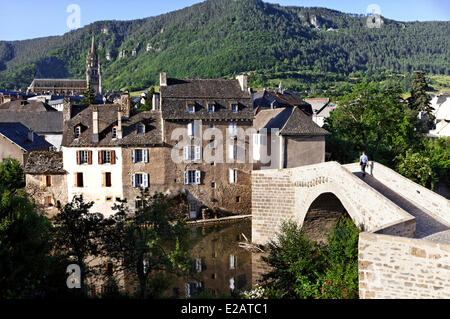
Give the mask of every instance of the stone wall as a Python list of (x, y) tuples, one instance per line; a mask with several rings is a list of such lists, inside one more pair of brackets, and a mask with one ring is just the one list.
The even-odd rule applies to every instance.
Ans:
[(289, 168), (297, 167), (301, 166), (314, 164), (321, 163), (325, 161), (325, 136), (307, 137), (298, 137), (286, 136), (284, 139), (285, 143), (284, 158), (284, 167)]
[(391, 298), (400, 299), (405, 298), (409, 299), (422, 298), (450, 298), (450, 245), (433, 243), (423, 240), (362, 232), (359, 238), (359, 266), (360, 298), (367, 299), (384, 299)]
[[(26, 193), (35, 200), (36, 206), (42, 213), (49, 217), (56, 215), (59, 211), (58, 206), (64, 206), (68, 201), (66, 175), (61, 174), (57, 175), (58, 174), (49, 175), (51, 179), (51, 186), (47, 188), (45, 181), (46, 175), (36, 175), (26, 174)], [(51, 197), (50, 203), (46, 204), (45, 201), (45, 197)]]
[[(228, 162), (226, 145), (223, 146), (223, 162), (218, 160), (212, 165), (203, 158), (200, 162), (195, 161), (189, 162), (174, 163), (171, 157), (172, 148), (181, 140), (182, 136), (177, 136), (177, 140), (172, 140), (172, 132), (176, 129), (186, 130), (188, 122), (178, 122), (164, 121), (164, 130), (165, 140), (167, 144), (167, 151), (165, 155), (166, 169), (166, 181), (167, 185), (172, 185), (176, 184), (187, 190), (188, 198), (191, 202), (196, 201), (199, 208), (203, 206), (220, 209), (238, 214), (248, 214), (251, 210), (251, 172), (253, 168), (253, 164), (249, 160), (249, 150), (248, 137), (245, 149), (246, 156), (245, 163)], [(201, 171), (201, 183), (198, 185), (184, 185), (184, 172), (187, 170), (197, 170)], [(215, 128), (221, 131), (225, 143), (226, 133), (230, 122), (209, 121), (203, 121), (203, 132), (213, 124)], [(229, 183), (229, 169), (237, 169), (237, 183)], [(238, 122), (238, 127), (246, 130), (251, 127), (251, 122)], [(209, 139), (202, 139), (202, 149), (204, 153), (210, 142)], [(217, 154), (215, 151), (212, 155)], [(182, 150), (180, 154), (182, 157)]]

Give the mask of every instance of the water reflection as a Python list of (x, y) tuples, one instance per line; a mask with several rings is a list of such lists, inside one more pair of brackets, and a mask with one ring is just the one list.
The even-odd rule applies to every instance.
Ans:
[(187, 241), (190, 245), (190, 254), (193, 259), (193, 265), (194, 275), (189, 278), (174, 278), (173, 282), (173, 286), (167, 294), (177, 298), (188, 298), (202, 291), (207, 291), (211, 294), (217, 296), (230, 296), (231, 292), (243, 291), (250, 288), (252, 284), (252, 256), (250, 252), (238, 246), (238, 243), (245, 240), (242, 234), (251, 242), (251, 221), (247, 220), (233, 223), (220, 225), (190, 228), (187, 237)]

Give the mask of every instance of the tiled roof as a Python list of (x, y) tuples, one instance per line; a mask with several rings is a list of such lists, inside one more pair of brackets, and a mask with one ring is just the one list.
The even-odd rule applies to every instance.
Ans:
[(0, 134), (7, 138), (17, 145), (23, 149), (27, 151), (40, 150), (49, 149), (52, 145), (44, 139), (35, 133), (33, 133), (33, 141), (28, 140), (28, 135), (29, 129), (21, 123), (0, 123)]
[(63, 169), (63, 159), (62, 152), (54, 152), (38, 151), (34, 151), (29, 154), (24, 170), (26, 174), (38, 175), (49, 174), (64, 174), (68, 173)]
[(306, 98), (305, 101), (311, 105), (314, 112), (315, 113), (316, 113), (320, 110), (331, 101), (330, 100), (329, 98)]
[(304, 114), (304, 112), (297, 107), (294, 107), (290, 116), (286, 123), (279, 133), (282, 135), (326, 135), (330, 133), (319, 126), (311, 120), (308, 116)]
[(263, 90), (262, 92), (258, 92), (254, 94), (254, 98), (253, 103), (255, 110), (256, 115), (260, 110), (270, 108), (289, 107), (298, 106), (304, 113), (308, 115), (312, 115), (312, 108), (310, 104), (304, 101), (296, 94), (288, 90), (284, 90), (283, 93), (275, 92), (271, 92), (267, 90)]
[[(99, 143), (93, 143), (93, 106), (81, 108), (74, 108), (72, 118), (65, 123), (62, 146), (74, 147), (105, 146), (115, 147), (122, 146), (149, 146), (162, 144), (161, 119), (161, 113), (158, 111), (153, 111), (141, 112), (130, 116), (130, 119), (122, 118), (122, 139), (112, 138), (112, 127), (118, 124), (118, 114), (117, 110), (120, 106), (116, 104), (105, 104), (103, 105), (94, 105), (98, 109), (99, 131)], [(137, 128), (140, 123), (145, 124), (145, 134), (137, 134)], [(81, 125), (81, 136), (75, 139), (75, 127)]]
[(48, 111), (53, 112), (51, 111), (56, 112), (56, 110), (47, 104), (40, 101), (32, 100), (14, 100), (0, 105), (0, 113), (5, 112), (46, 112)]
[(256, 116), (254, 122), (254, 128), (258, 130), (258, 131), (264, 128), (270, 133), (270, 129), (278, 128), (281, 135), (325, 135), (330, 133), (320, 127), (309, 118), (302, 110), (297, 107), (284, 107), (286, 108), (266, 109), (261, 110)]
[(0, 112), (0, 122), (19, 122), (23, 124), (34, 131), (40, 134), (47, 134), (51, 133), (58, 134), (62, 134), (63, 130), (63, 116), (62, 112), (53, 111), (49, 112)]
[[(191, 120), (195, 119), (212, 120), (253, 120), (253, 115), (251, 97), (249, 93), (241, 90), (238, 80), (208, 79), (183, 79), (168, 79), (168, 86), (161, 86), (160, 90), (161, 98), (161, 107), (162, 115), (165, 120), (170, 119)], [(239, 111), (233, 114), (231, 104), (239, 104)], [(208, 104), (215, 104), (214, 112), (208, 113)], [(195, 105), (195, 113), (189, 113), (188, 111), (188, 105)]]

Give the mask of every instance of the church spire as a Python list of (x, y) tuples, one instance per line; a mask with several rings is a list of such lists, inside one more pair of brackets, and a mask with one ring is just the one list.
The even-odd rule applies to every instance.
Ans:
[(93, 53), (96, 53), (95, 44), (95, 37), (96, 36), (92, 35), (91, 51), (91, 55)]

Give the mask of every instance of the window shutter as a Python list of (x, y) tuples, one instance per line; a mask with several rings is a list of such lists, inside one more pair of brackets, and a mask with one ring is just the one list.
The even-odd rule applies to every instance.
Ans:
[(102, 151), (98, 151), (98, 162), (99, 164), (103, 164), (102, 159)]
[(92, 163), (92, 151), (88, 151), (88, 164), (91, 165)]
[(150, 162), (148, 160), (148, 149), (144, 149), (146, 150), (143, 150), (144, 162), (146, 163)]
[(102, 187), (105, 187), (106, 185), (106, 174), (104, 171), (102, 174)]
[(149, 174), (142, 174), (143, 176), (143, 187), (148, 187), (149, 183)]
[(131, 151), (132, 161), (134, 163), (136, 163), (135, 158), (135, 150), (133, 150)]
[(189, 180), (188, 171), (185, 171), (184, 173), (184, 177), (185, 185), (189, 184)]
[(195, 146), (195, 160), (201, 160), (201, 146)]
[(78, 187), (78, 173), (75, 173), (74, 176), (75, 181), (75, 185), (73, 186)]
[(47, 183), (45, 182), (47, 182), (46, 177), (46, 175), (42, 175), (41, 182), (41, 186), (46, 186)]
[(229, 169), (229, 182), (232, 183), (236, 183), (236, 179), (237, 173), (235, 169)]
[(195, 184), (200, 184), (201, 182), (201, 171), (197, 171), (199, 170), (195, 171)]
[(130, 177), (132, 177), (132, 187), (136, 187), (135, 184), (136, 186), (135, 179), (135, 174), (134, 174)]
[(184, 146), (184, 159), (185, 161), (189, 160), (189, 146)]
[(228, 153), (228, 157), (231, 159), (235, 158), (234, 157), (234, 145), (229, 145)]
[(116, 164), (115, 151), (113, 150), (114, 151), (110, 151), (110, 154), (111, 164)]
[(80, 165), (81, 163), (80, 155), (80, 151), (78, 151), (76, 152), (77, 160), (77, 164)]
[(194, 127), (193, 123), (189, 123), (188, 126), (188, 136), (193, 136), (194, 134)]

